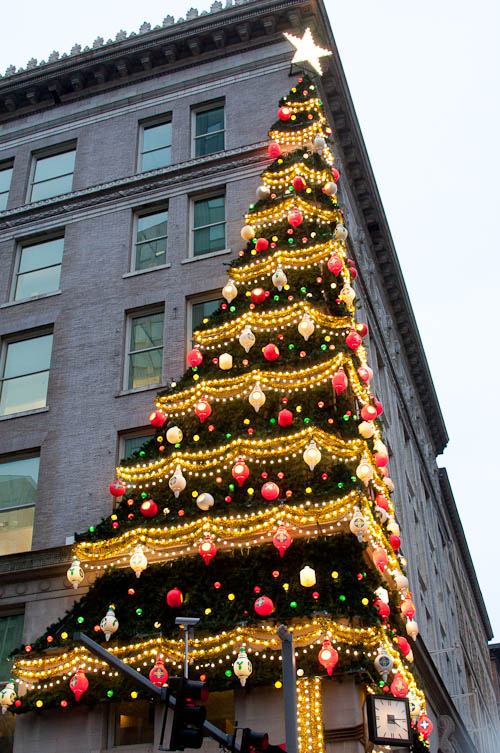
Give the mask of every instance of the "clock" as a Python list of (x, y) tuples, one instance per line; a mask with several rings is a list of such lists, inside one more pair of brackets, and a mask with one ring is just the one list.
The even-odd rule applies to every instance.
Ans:
[(409, 707), (409, 702), (407, 698), (398, 698), (388, 695), (369, 695), (367, 697), (367, 711), (369, 738), (372, 743), (380, 743), (397, 747), (408, 747), (413, 743)]

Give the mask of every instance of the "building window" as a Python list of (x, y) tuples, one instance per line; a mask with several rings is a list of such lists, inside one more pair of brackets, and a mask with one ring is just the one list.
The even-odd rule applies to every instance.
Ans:
[(154, 704), (144, 701), (134, 701), (130, 702), (121, 702), (115, 705), (114, 746), (136, 745), (150, 743), (154, 742)]
[(13, 299), (17, 301), (52, 292), (59, 290), (60, 275), (64, 244), (64, 238), (55, 239), (21, 246), (19, 256), (18, 266), (14, 284)]
[(62, 152), (45, 156), (41, 156), (35, 157), (35, 161), (29, 201), (33, 202), (70, 192), (72, 188), (73, 176), (76, 150), (74, 147)]
[(163, 311), (157, 311), (150, 313), (144, 313), (132, 316), (129, 319), (127, 382), (127, 389), (134, 389), (162, 383), (162, 375), (163, 345), (164, 315)]
[(141, 146), (140, 155), (140, 171), (148, 171), (167, 166), (171, 164), (171, 147), (172, 133), (171, 122), (164, 122), (142, 126)]
[(194, 111), (194, 157), (200, 157), (224, 150), (224, 105), (213, 105), (212, 106)]
[(208, 298), (205, 300), (197, 300), (190, 302), (190, 306), (188, 312), (188, 343), (190, 347), (192, 347), (193, 337), (193, 332), (197, 330), (211, 314), (217, 311), (223, 301), (221, 298), (217, 298)]
[(225, 195), (220, 195), (201, 199), (194, 201), (193, 212), (193, 255), (197, 256), (225, 249)]
[(146, 429), (141, 429), (130, 433), (127, 435), (121, 435), (119, 443), (119, 454), (121, 459), (127, 459), (133, 456), (136, 452), (140, 451), (144, 444), (153, 438), (154, 434)]
[(6, 209), (10, 187), (13, 168), (12, 164), (4, 165), (0, 167), (0, 211), (4, 211)]
[(4, 343), (0, 399), (0, 416), (38, 409), (46, 405), (53, 336), (52, 334), (45, 334), (35, 337), (8, 341)]
[(136, 219), (136, 228), (134, 250), (134, 255), (132, 269), (136, 271), (157, 267), (166, 263), (167, 239), (168, 211), (166, 210), (139, 214)]
[(40, 460), (39, 455), (31, 457), (15, 457), (11, 456), (0, 460), (0, 555), (29, 551), (31, 547)]

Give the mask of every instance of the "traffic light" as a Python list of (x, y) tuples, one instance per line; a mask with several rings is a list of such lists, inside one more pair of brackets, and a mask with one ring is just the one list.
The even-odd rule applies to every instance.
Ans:
[(269, 745), (268, 734), (266, 733), (257, 733), (248, 728), (244, 728), (243, 730), (240, 747), (241, 753), (250, 753), (254, 752), (259, 753), (267, 750)]
[(204, 706), (197, 705), (195, 701), (206, 701), (209, 694), (207, 686), (204, 682), (182, 678), (176, 696), (176, 703), (174, 711), (170, 744), (170, 750), (199, 749), (203, 743), (203, 727), (206, 717), (206, 710)]

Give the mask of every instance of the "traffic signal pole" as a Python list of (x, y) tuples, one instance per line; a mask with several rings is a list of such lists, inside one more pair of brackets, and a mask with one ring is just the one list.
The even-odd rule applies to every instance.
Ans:
[(292, 634), (284, 625), (280, 625), (276, 632), (281, 640), (282, 646), (282, 665), (285, 719), (286, 753), (298, 753), (297, 714), (296, 666), (295, 659), (295, 653)]
[[(100, 645), (81, 632), (77, 632), (72, 635), (74, 641), (83, 645), (93, 654), (98, 657), (158, 700), (167, 704), (171, 708), (175, 708), (176, 702), (174, 697), (169, 694), (168, 687), (159, 688), (151, 682), (139, 672), (128, 665), (124, 663)], [(206, 720), (203, 724), (203, 730), (208, 736), (217, 741), (220, 745), (237, 753), (241, 753), (241, 749), (239, 744), (234, 743), (233, 736), (224, 732)]]

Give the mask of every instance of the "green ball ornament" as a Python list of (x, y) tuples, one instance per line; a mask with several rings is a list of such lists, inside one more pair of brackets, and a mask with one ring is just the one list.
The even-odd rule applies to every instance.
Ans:
[(279, 301), (279, 297), (278, 295), (274, 295), (273, 300), (275, 301)]
[(353, 483), (354, 482), (357, 480), (357, 477), (355, 476), (351, 476), (350, 479)]
[(309, 417), (305, 417), (303, 420), (305, 424), (306, 424), (310, 423), (311, 419)]
[(344, 595), (340, 595), (339, 598), (340, 601), (345, 602), (346, 600), (346, 596)]
[(228, 669), (226, 670), (225, 671), (225, 676), (227, 677), (231, 677), (232, 673), (232, 671)]
[(88, 529), (90, 533), (96, 532), (95, 531), (95, 526), (90, 526), (89, 529)]
[(235, 487), (234, 484), (230, 483), (228, 487), (230, 491), (234, 491)]
[(80, 616), (77, 618), (77, 622), (80, 624), (82, 624), (84, 621), (84, 617)]
[(321, 347), (321, 348), (324, 352), (327, 348), (327, 345), (326, 344), (322, 344)]
[(136, 614), (139, 616), (141, 616), (143, 612), (142, 608), (137, 608), (136, 610)]
[(235, 306), (231, 306), (230, 308), (230, 312), (234, 313), (236, 311), (236, 307)]
[(290, 601), (290, 607), (294, 609), (297, 607), (297, 603), (296, 601), (292, 601), (291, 603)]
[(289, 350), (293, 350), (295, 347), (296, 346), (292, 343), (288, 345)]
[(232, 433), (226, 433), (226, 439), (230, 439), (232, 435), (230, 434)]
[(141, 498), (144, 499), (145, 499), (149, 496), (148, 495), (146, 492), (142, 492), (141, 494)]
[(270, 421), (271, 424), (275, 424), (276, 423), (276, 419), (275, 418), (271, 418)]
[(179, 449), (181, 445), (180, 443), (177, 443), (173, 446), (177, 449), (178, 447)]
[(114, 691), (110, 689), (110, 690), (107, 691), (107, 695), (109, 698), (113, 697), (114, 693)]
[(300, 290), (302, 293), (306, 293), (307, 292), (307, 288), (303, 286), (303, 287), (300, 288)]
[(288, 242), (291, 246), (294, 242), (293, 238), (289, 238), (288, 241)]
[(339, 482), (337, 485), (339, 489), (343, 488), (344, 485), (343, 482)]
[(147, 454), (146, 453), (144, 450), (141, 450), (139, 453), (140, 456), (143, 457)]

